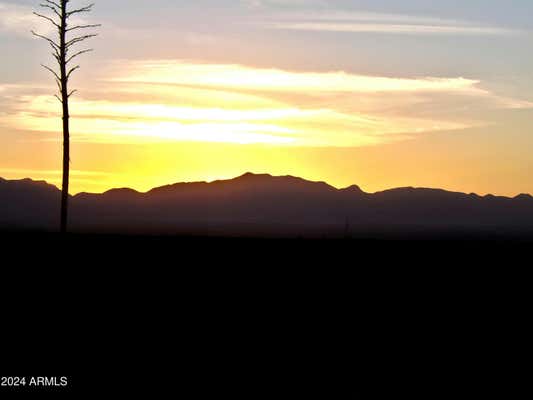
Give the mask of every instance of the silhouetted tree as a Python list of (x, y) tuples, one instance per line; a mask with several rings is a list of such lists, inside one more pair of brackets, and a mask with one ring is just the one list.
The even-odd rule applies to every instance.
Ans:
[(71, 62), (80, 55), (89, 52), (94, 49), (75, 50), (73, 46), (97, 35), (93, 34), (82, 34), (78, 36), (68, 37), (71, 32), (79, 32), (88, 29), (99, 27), (101, 24), (80, 24), (69, 26), (69, 22), (74, 15), (90, 12), (94, 4), (75, 9), (69, 9), (70, 0), (45, 0), (40, 5), (50, 16), (34, 12), (35, 15), (51, 23), (57, 31), (57, 36), (56, 40), (32, 31), (32, 34), (48, 42), (53, 50), (52, 54), (58, 65), (59, 72), (48, 66), (40, 64), (47, 70), (52, 73), (58, 86), (59, 94), (54, 95), (62, 103), (63, 139), (63, 167), (61, 209), (60, 229), (62, 233), (67, 232), (69, 177), (70, 149), (69, 112), (69, 99), (76, 90), (69, 91), (68, 84), (72, 73), (81, 67), (79, 65), (71, 66)]

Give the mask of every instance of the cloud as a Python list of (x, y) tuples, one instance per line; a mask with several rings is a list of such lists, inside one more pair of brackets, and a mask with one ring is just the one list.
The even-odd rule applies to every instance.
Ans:
[[(0, 174), (3, 176), (10, 174), (34, 176), (46, 175), (49, 176), (58, 176), (62, 175), (62, 170), (53, 170), (31, 169), (12, 168), (8, 168), (0, 167)], [(100, 177), (111, 176), (114, 174), (100, 171), (90, 171), (70, 169), (70, 175), (77, 177), (89, 177), (91, 176), (96, 177)]]
[(151, 61), (132, 62), (125, 66), (120, 61), (115, 68), (122, 71), (125, 75), (112, 79), (115, 82), (142, 82), (163, 84), (186, 85), (205, 87), (241, 88), (248, 90), (281, 91), (314, 91), (337, 92), (393, 92), (446, 91), (450, 90), (480, 92), (476, 86), (479, 81), (462, 78), (420, 78), (416, 79), (402, 78), (379, 77), (351, 74), (342, 71), (313, 73), (314, 72), (294, 72), (277, 69), (263, 69), (231, 64), (202, 64), (182, 62)]
[(31, 36), (30, 31), (33, 29), (38, 30), (44, 34), (47, 34), (51, 32), (51, 27), (46, 22), (32, 14), (33, 11), (31, 7), (18, 5), (10, 3), (0, 2), (0, 33), (8, 34), (12, 34), (29, 37)]
[(247, 7), (254, 8), (279, 7), (299, 7), (306, 6), (304, 7), (315, 6), (323, 6), (327, 4), (324, 0), (241, 0)]
[[(186, 141), (294, 146), (347, 147), (374, 145), (410, 139), (423, 133), (457, 130), (483, 125), (486, 121), (473, 119), (472, 115), (488, 114), (493, 110), (505, 108), (532, 108), (532, 103), (499, 96), (481, 87), (481, 81), (461, 77), (439, 78), (426, 77), (410, 78), (365, 76), (341, 71), (325, 72), (304, 72), (257, 68), (233, 64), (207, 64), (195, 62), (159, 60), (137, 62), (121, 60), (110, 64), (101, 78), (88, 87), (80, 87), (81, 96), (74, 97), (71, 104), (73, 141), (82, 142), (113, 143), (145, 143), (173, 141)], [(60, 107), (56, 100), (42, 89), (36, 90), (30, 85), (5, 86), (0, 101), (7, 96), (11, 99), (6, 114), (1, 120), (4, 126), (43, 133), (42, 140), (60, 140)]]
[(394, 14), (363, 12), (331, 11), (323, 10), (319, 12), (284, 13), (272, 14), (256, 22), (267, 29), (333, 32), (364, 33), (399, 34), (447, 35), (513, 35), (521, 32), (516, 30), (500, 27), (489, 26), (469, 21), (462, 21), (428, 17)]
[[(38, 1), (35, 8), (29, 6), (13, 4), (13, 3), (0, 2), (0, 33), (20, 36), (30, 38), (32, 37), (31, 31), (33, 30), (44, 35), (49, 35), (57, 32), (51, 23), (33, 14), (33, 11), (38, 11), (45, 15), (50, 14), (38, 8)], [(85, 24), (86, 22), (81, 18), (73, 18), (69, 21), (73, 24)]]
[(332, 32), (369, 33), (398, 34), (444, 34), (448, 35), (452, 34), (463, 35), (510, 35), (516, 32), (507, 29), (499, 28), (475, 26), (457, 26), (435, 25), (397, 24), (381, 24), (359, 23), (336, 23), (314, 22), (301, 22), (299, 23), (274, 23), (264, 26), (275, 29), (311, 31)]

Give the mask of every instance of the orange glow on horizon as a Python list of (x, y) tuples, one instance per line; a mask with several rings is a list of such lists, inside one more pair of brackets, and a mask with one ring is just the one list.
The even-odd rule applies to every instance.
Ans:
[[(529, 192), (521, 170), (527, 170), (528, 158), (513, 154), (517, 171), (511, 179), (498, 168), (509, 158), (502, 138), (487, 143), (498, 162), (485, 162), (483, 150), (469, 142), (471, 137), (489, 129), (488, 125), (460, 111), (465, 110), (474, 102), (490, 109), (526, 109), (532, 106), (528, 102), (499, 96), (480, 87), (480, 81), (461, 78), (432, 78), (404, 79), (362, 76), (343, 72), (307, 73), (239, 66), (160, 61), (123, 63), (106, 69), (92, 87), (80, 88), (81, 94), (72, 100), (72, 159), (71, 192), (102, 192), (114, 187), (129, 187), (142, 191), (175, 182), (227, 179), (249, 172), (299, 176), (308, 180), (323, 181), (340, 188), (355, 184), (370, 192), (401, 186), (439, 187), (458, 191), (515, 195), (520, 191)], [(61, 126), (59, 104), (49, 93), (52, 89), (27, 85), (6, 85), (1, 89), (17, 100), (0, 123), (7, 136), (0, 138), (0, 149), (4, 149), (0, 173), (1, 177), (42, 179), (60, 185)], [(498, 189), (479, 176), (500, 176)], [(479, 158), (476, 172), (464, 161), (474, 156)], [(484, 137), (479, 137), (475, 143), (483, 142)]]

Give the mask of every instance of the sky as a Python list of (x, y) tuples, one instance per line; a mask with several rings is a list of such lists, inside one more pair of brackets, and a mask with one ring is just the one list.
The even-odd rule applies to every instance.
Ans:
[[(104, 0), (96, 1), (95, 10), (72, 23), (102, 23), (98, 36), (90, 41), (94, 52), (79, 57), (81, 69), (73, 75), (71, 86), (79, 91), (71, 98), (71, 192), (101, 192), (114, 187), (130, 187), (144, 191), (156, 186), (182, 181), (209, 181), (234, 177), (249, 172), (293, 175), (342, 187), (357, 184), (368, 193), (402, 186), (435, 187), (456, 191), (512, 196), (533, 192), (533, 56), (533, 3), (529, 0), (195, 0)], [(8, 179), (33, 178), (59, 185), (61, 177), (61, 135), (60, 104), (53, 96), (56, 87), (51, 75), (39, 64), (53, 65), (49, 46), (29, 33), (55, 34), (45, 22), (31, 14), (39, 9), (39, 0), (0, 0), (0, 127), (0, 176)], [(71, 0), (71, 7), (86, 5), (83, 0)]]

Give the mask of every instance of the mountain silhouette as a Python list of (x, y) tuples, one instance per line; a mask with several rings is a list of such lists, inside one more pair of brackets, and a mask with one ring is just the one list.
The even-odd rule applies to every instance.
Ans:
[[(483, 196), (433, 189), (406, 187), (365, 194), (356, 184), (343, 189), (337, 189), (324, 182), (313, 182), (297, 177), (247, 173), (234, 179), (205, 182), (179, 183), (155, 188), (145, 193), (126, 188), (113, 189), (101, 194), (81, 193), (71, 197), (71, 210), (70, 227), (72, 231), (87, 232), (138, 233), (212, 235), (242, 235), (312, 237), (403, 235), (476, 234), (505, 235), (533, 235), (533, 196), (524, 194), (511, 198), (491, 195)], [(60, 191), (54, 186), (42, 181), (0, 179), (0, 227), (7, 229), (22, 229), (55, 230), (58, 222)]]

